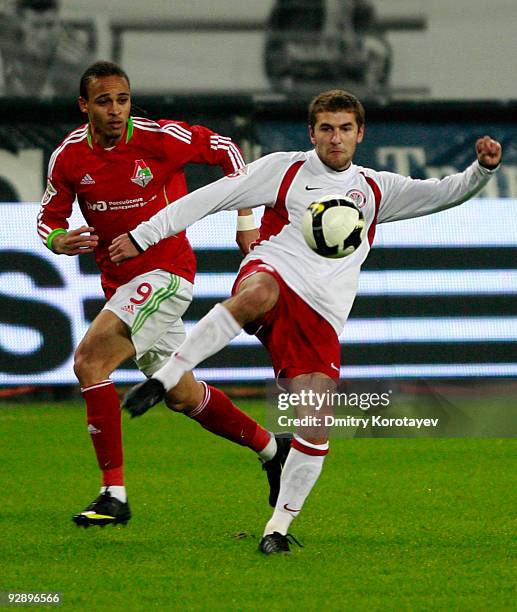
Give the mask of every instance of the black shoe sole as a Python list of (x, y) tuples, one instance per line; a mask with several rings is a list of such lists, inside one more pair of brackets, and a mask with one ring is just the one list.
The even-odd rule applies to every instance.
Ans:
[(284, 556), (288, 556), (292, 554), (291, 550), (287, 551), (275, 551), (267, 552), (259, 548), (258, 550), (262, 555), (267, 556), (275, 556), (279, 555)]
[(129, 412), (132, 418), (141, 416), (158, 403), (165, 397), (166, 392), (161, 382), (156, 379), (150, 378), (145, 381), (131, 388), (123, 399), (122, 407)]
[(72, 521), (77, 525), (75, 526), (86, 528), (93, 526), (105, 527), (107, 525), (111, 525), (115, 526), (120, 524), (121, 525), (126, 526), (131, 517), (127, 517), (108, 519), (101, 519), (93, 520), (84, 515), (77, 515), (72, 518)]

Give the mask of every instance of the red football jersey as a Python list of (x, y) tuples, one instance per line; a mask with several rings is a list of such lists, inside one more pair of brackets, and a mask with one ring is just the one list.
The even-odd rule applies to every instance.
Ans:
[(132, 229), (187, 192), (186, 180), (183, 169), (187, 163), (218, 165), (228, 174), (245, 165), (240, 151), (230, 138), (223, 137), (202, 126), (190, 126), (186, 123), (168, 120), (153, 121), (145, 118), (130, 117), (125, 134), (115, 147), (104, 149), (94, 141), (87, 124), (71, 132), (53, 153), (49, 161), (48, 180), (38, 219), (38, 233), (47, 246), (55, 231), (68, 228), (68, 222), (76, 196), (85, 220), (100, 238), (95, 253), (96, 262), (101, 272), (101, 283), (108, 299), (118, 287), (138, 275), (154, 269), (163, 269), (179, 275), (193, 283), (195, 273), (195, 257), (184, 232), (164, 240), (133, 259), (129, 259), (117, 266), (110, 262), (108, 248), (113, 238)]

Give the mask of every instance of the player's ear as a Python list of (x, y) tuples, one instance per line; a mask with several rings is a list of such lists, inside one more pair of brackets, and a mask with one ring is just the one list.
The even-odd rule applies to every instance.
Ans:
[(78, 99), (78, 105), (81, 112), (87, 114), (88, 112), (88, 101), (81, 96)]
[(309, 137), (312, 144), (315, 145), (316, 143), (315, 135), (314, 133), (314, 129), (310, 124), (308, 127)]
[(361, 143), (363, 141), (365, 130), (365, 126), (363, 125), (359, 128), (358, 132), (357, 141), (356, 139), (357, 144)]

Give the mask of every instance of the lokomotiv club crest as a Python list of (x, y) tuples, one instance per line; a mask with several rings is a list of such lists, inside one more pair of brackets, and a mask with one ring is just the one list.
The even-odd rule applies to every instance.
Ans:
[(130, 180), (144, 189), (153, 178), (151, 170), (144, 160), (140, 159), (139, 160), (135, 160), (135, 164), (133, 174)]

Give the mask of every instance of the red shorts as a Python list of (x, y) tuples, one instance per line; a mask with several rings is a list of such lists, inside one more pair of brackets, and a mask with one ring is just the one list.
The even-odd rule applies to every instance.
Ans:
[(279, 298), (275, 306), (260, 319), (244, 328), (247, 333), (256, 335), (270, 353), (274, 370), (277, 378), (292, 378), (301, 374), (321, 372), (334, 379), (339, 379), (340, 358), (340, 345), (336, 332), (329, 322), (316, 312), (289, 287), (274, 268), (259, 260), (252, 260), (240, 270), (232, 289), (232, 295), (235, 295), (241, 282), (255, 273), (264, 272), (272, 275), (278, 283), (280, 288)]

